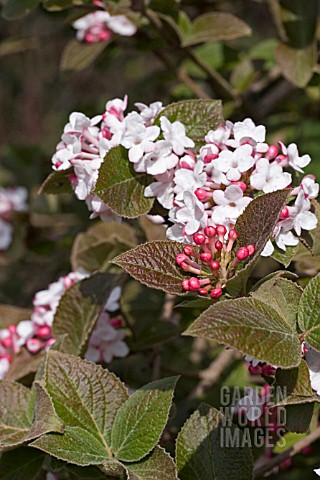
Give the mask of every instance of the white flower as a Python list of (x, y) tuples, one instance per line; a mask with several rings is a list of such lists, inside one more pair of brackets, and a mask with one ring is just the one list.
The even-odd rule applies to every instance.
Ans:
[(265, 246), (260, 255), (264, 257), (268, 257), (271, 256), (274, 251), (274, 247), (271, 241), (272, 240), (268, 240), (268, 241)]
[(182, 200), (185, 191), (194, 192), (198, 188), (203, 187), (207, 179), (207, 174), (203, 170), (204, 165), (201, 160), (196, 163), (194, 170), (182, 168), (176, 170), (174, 178), (175, 185), (174, 190), (176, 194), (176, 201), (178, 202)]
[(318, 469), (314, 469), (314, 471), (319, 477), (320, 475), (320, 468)]
[(158, 126), (151, 126), (147, 127), (145, 126), (141, 117), (137, 112), (131, 112), (124, 120), (125, 129), (121, 139), (121, 143), (125, 148), (129, 149), (129, 160), (133, 163), (138, 162), (144, 154), (153, 151), (154, 147), (153, 141), (159, 136), (160, 130)]
[(296, 199), (295, 203), (293, 207), (288, 206), (289, 214), (289, 221), (291, 220), (293, 222), (293, 226), (296, 232), (300, 236), (301, 234), (301, 229), (307, 230), (311, 230), (317, 227), (317, 217), (310, 211), (311, 205), (309, 200), (305, 196), (303, 191), (300, 191)]
[(126, 111), (128, 101), (128, 97), (126, 94), (123, 100), (118, 98), (111, 100), (106, 103), (106, 114), (113, 115), (120, 120), (123, 120), (123, 116), (125, 109)]
[(137, 30), (136, 26), (125, 16), (123, 15), (116, 15), (114, 16), (110, 16), (107, 20), (106, 22), (109, 29), (118, 34), (124, 36), (131, 36), (135, 34)]
[(236, 122), (233, 127), (233, 133), (235, 140), (241, 144), (248, 141), (253, 140), (256, 144), (261, 143), (265, 141), (266, 129), (263, 125), (256, 126), (254, 122), (249, 118), (247, 118), (241, 122)]
[(105, 306), (105, 310), (110, 311), (108, 312), (113, 312), (119, 309), (120, 307), (119, 302), (121, 294), (121, 290), (122, 290), (120, 286), (116, 286), (118, 287), (113, 288), (109, 296)]
[(287, 158), (287, 162), (289, 166), (296, 170), (300, 172), (303, 172), (302, 168), (306, 167), (310, 162), (312, 158), (308, 155), (304, 155), (300, 157), (299, 156), (297, 145), (293, 143), (291, 144), (287, 147), (281, 142), (279, 142), (280, 145), (283, 153)]
[(210, 130), (205, 137), (205, 142), (208, 144), (214, 144), (219, 147), (224, 147), (225, 149), (225, 145), (227, 141), (230, 137), (233, 127), (233, 126), (232, 122), (228, 121), (227, 121), (225, 126), (218, 127), (218, 128), (214, 130)]
[(89, 210), (92, 211), (91, 216), (90, 214), (90, 219), (94, 219), (95, 218), (100, 217), (103, 222), (108, 222), (114, 220), (118, 222), (120, 218), (118, 215), (111, 211), (111, 209), (98, 197), (96, 195), (90, 194), (85, 200)]
[(24, 320), (26, 321), (20, 321), (17, 325), (16, 334), (17, 332), (18, 338), (17, 342), (18, 346), (20, 346), (24, 345), (28, 339), (32, 337), (35, 333), (35, 330), (33, 322), (29, 320)]
[(283, 229), (281, 229), (274, 239), (278, 247), (283, 250), (286, 251), (286, 246), (294, 246), (298, 245), (299, 241), (299, 240), (290, 230), (288, 231), (283, 231)]
[(144, 193), (145, 197), (156, 197), (158, 201), (164, 208), (169, 209), (173, 206), (174, 194), (173, 188), (174, 186), (173, 179), (174, 171), (172, 170), (163, 174), (155, 176), (156, 182), (154, 182), (145, 188)]
[(281, 166), (276, 163), (270, 163), (266, 158), (262, 158), (257, 161), (255, 170), (251, 176), (250, 183), (253, 188), (257, 190), (261, 190), (265, 193), (272, 192), (278, 190), (284, 189), (290, 184), (292, 179), (291, 174), (284, 172)]
[(204, 210), (203, 204), (197, 199), (196, 195), (188, 191), (185, 191), (183, 197), (184, 206), (176, 211), (176, 218), (179, 223), (185, 224), (184, 231), (187, 235), (191, 235), (197, 232), (200, 227), (206, 227), (207, 216)]
[(318, 196), (319, 192), (319, 186), (320, 185), (315, 182), (315, 177), (312, 175), (308, 175), (303, 178), (303, 179), (300, 185), (300, 187), (303, 191), (306, 197), (310, 199), (314, 199)]
[(82, 113), (80, 112), (72, 112), (69, 118), (69, 123), (65, 125), (64, 129), (64, 133), (78, 133), (82, 134), (84, 130), (88, 129), (91, 125), (91, 120)]
[(13, 229), (11, 225), (7, 222), (4, 221), (0, 219), (0, 251), (4, 251), (5, 250), (10, 246), (12, 239)]
[(75, 189), (75, 193), (80, 200), (85, 200), (89, 196), (95, 185), (98, 178), (98, 174), (102, 161), (102, 159), (98, 157), (98, 158), (92, 160), (74, 159), (71, 162), (74, 168), (74, 172), (77, 178), (77, 184)]
[(246, 391), (247, 395), (239, 400), (236, 407), (242, 407), (246, 409), (247, 417), (249, 421), (254, 421), (258, 419), (262, 416), (263, 412), (263, 407), (266, 400), (258, 394), (256, 390), (255, 390), (250, 387), (246, 387)]
[(139, 102), (135, 103), (135, 106), (139, 109), (141, 118), (142, 118), (146, 125), (151, 125), (156, 117), (160, 113), (163, 108), (162, 102), (157, 101), (150, 104), (149, 106)]
[(160, 119), (161, 128), (163, 132), (164, 139), (171, 143), (174, 153), (180, 156), (185, 152), (185, 148), (190, 148), (194, 147), (194, 142), (190, 138), (186, 136), (185, 127), (181, 122), (177, 121), (171, 123), (164, 115)]
[(179, 159), (177, 155), (172, 152), (172, 147), (170, 143), (164, 140), (160, 140), (154, 144), (154, 150), (144, 156), (144, 165), (147, 172), (152, 175), (158, 175), (164, 173), (169, 170), (173, 169), (177, 164)]
[(128, 347), (124, 341), (125, 333), (123, 329), (114, 329), (110, 323), (110, 317), (106, 312), (102, 313), (92, 334), (89, 341), (88, 349), (85, 356), (86, 359), (95, 362), (103, 361), (106, 363), (110, 363), (114, 357), (125, 357), (129, 352)]
[(216, 205), (213, 209), (211, 220), (217, 224), (220, 223), (235, 223), (236, 220), (241, 214), (246, 207), (252, 200), (250, 197), (244, 197), (243, 192), (239, 186), (235, 185), (230, 185), (224, 191), (220, 190), (215, 190), (213, 193), (213, 199)]
[(9, 360), (6, 358), (0, 358), (0, 378), (1, 380), (4, 379), (7, 374), (9, 370), (10, 364)]
[(219, 155), (217, 159), (213, 161), (214, 168), (226, 174), (226, 178), (230, 181), (236, 181), (240, 180), (242, 173), (246, 172), (253, 166), (255, 161), (252, 155), (252, 147), (249, 145), (243, 145), (238, 148), (234, 151), (227, 150), (223, 150)]
[(3, 211), (2, 202), (4, 202), (4, 207), (10, 205), (10, 211), (15, 211), (22, 212), (28, 209), (27, 203), (27, 199), (28, 193), (26, 188), (22, 187), (16, 187), (4, 189), (0, 188), (0, 217), (4, 213), (10, 213)]
[(319, 396), (320, 394), (320, 353), (312, 348), (308, 345), (306, 344), (307, 349), (305, 353), (305, 359), (307, 363), (309, 371), (310, 380), (312, 389), (316, 391)]

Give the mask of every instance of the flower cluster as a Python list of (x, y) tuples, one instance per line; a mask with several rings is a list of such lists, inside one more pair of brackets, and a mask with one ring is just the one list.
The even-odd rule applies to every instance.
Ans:
[[(145, 188), (145, 197), (155, 197), (168, 212), (167, 220), (167, 235), (169, 239), (193, 244), (193, 235), (204, 231), (205, 227), (223, 225), (229, 230), (233, 228), (237, 220), (248, 204), (258, 195), (286, 188), (290, 190), (289, 199), (281, 214), (273, 233), (273, 242), (269, 241), (262, 254), (266, 256), (273, 254), (274, 244), (285, 252), (287, 246), (297, 246), (302, 230), (313, 230), (317, 224), (317, 218), (311, 210), (311, 200), (316, 198), (319, 192), (319, 186), (312, 175), (303, 175), (303, 169), (311, 160), (309, 155), (300, 156), (296, 144), (291, 144), (287, 147), (280, 141), (277, 146), (265, 143), (266, 129), (263, 125), (256, 126), (250, 118), (234, 124), (228, 121), (222, 126), (208, 132), (204, 139), (204, 143), (198, 152), (192, 139), (187, 136), (185, 126), (179, 121), (170, 122), (162, 112), (162, 104), (156, 101), (149, 106), (137, 103), (138, 111), (125, 114), (127, 97), (123, 100), (117, 99), (107, 102), (105, 114), (91, 119), (80, 113), (72, 113), (52, 161), (54, 170), (73, 168), (70, 179), (78, 198), (86, 201), (93, 217), (99, 216), (106, 221), (112, 216), (109, 208), (92, 192), (97, 180), (100, 166), (106, 153), (114, 146), (121, 145), (128, 150), (128, 157), (136, 172), (145, 172), (153, 176), (154, 182)], [(293, 172), (301, 175), (300, 184), (293, 188), (291, 184)], [(156, 116), (158, 121), (154, 124)]]
[(194, 291), (203, 296), (209, 295), (213, 300), (221, 297), (225, 285), (228, 279), (232, 277), (239, 263), (246, 261), (255, 251), (255, 245), (240, 246), (235, 254), (234, 248), (238, 235), (235, 229), (231, 229), (227, 235), (227, 228), (223, 225), (217, 225), (216, 227), (210, 226), (205, 227), (203, 233), (197, 233), (193, 235), (193, 242), (197, 247), (186, 245), (183, 253), (176, 255), (176, 262), (184, 272), (190, 273), (190, 278), (187, 278), (182, 281), (182, 289), (186, 291)]
[[(104, 10), (97, 10), (80, 18), (73, 23), (73, 27), (77, 30), (77, 35), (76, 33), (77, 40), (90, 44), (100, 42), (105, 42), (109, 40), (114, 33), (124, 36), (131, 36), (135, 34), (137, 29), (135, 25), (124, 15), (112, 15), (108, 12)], [(102, 2), (95, 0), (93, 3), (96, 7), (105, 8), (105, 6)]]
[[(72, 272), (67, 275), (59, 278), (59, 280), (49, 285), (48, 289), (38, 292), (35, 296), (33, 302), (33, 311), (30, 320), (24, 320), (15, 325), (10, 325), (6, 328), (0, 330), (0, 379), (5, 377), (15, 356), (23, 346), (31, 353), (37, 353), (44, 349), (49, 349), (55, 340), (52, 334), (52, 327), (55, 314), (61, 298), (65, 291), (79, 281), (87, 277), (87, 274), (80, 272)], [(112, 361), (113, 357), (123, 357), (130, 353), (124, 340), (125, 332), (121, 327), (122, 323), (121, 319), (114, 317), (112, 313), (119, 309), (119, 300), (121, 293), (121, 287), (115, 287), (111, 293), (89, 341), (88, 350), (86, 354), (87, 359), (95, 362), (102, 361), (108, 363)]]
[(11, 222), (13, 212), (24, 212), (28, 210), (27, 201), (27, 190), (23, 187), (17, 187), (13, 188), (0, 188), (0, 252), (6, 250), (10, 245), (12, 241), (13, 229)]

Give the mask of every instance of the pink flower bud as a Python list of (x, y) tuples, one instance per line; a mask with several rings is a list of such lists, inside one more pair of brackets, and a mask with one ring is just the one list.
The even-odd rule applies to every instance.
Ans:
[(189, 280), (188, 279), (184, 279), (186, 280), (183, 280), (181, 284), (183, 289), (183, 290), (188, 291), (190, 290), (189, 284)]
[(12, 347), (13, 343), (12, 338), (11, 336), (8, 336), (6, 337), (1, 340), (1, 344), (4, 348), (8, 349)]
[(180, 265), (188, 259), (188, 257), (186, 255), (181, 253), (176, 256), (176, 263), (180, 266), (182, 266)]
[(243, 261), (247, 259), (249, 255), (249, 251), (247, 247), (240, 247), (240, 248), (237, 253), (236, 256), (238, 260)]
[(236, 230), (234, 229), (230, 229), (228, 236), (229, 239), (233, 240), (237, 240), (238, 236), (238, 234)]
[(37, 333), (37, 337), (38, 336), (41, 338), (46, 338), (51, 336), (51, 329), (50, 327), (46, 325), (39, 326), (36, 333)]
[(242, 181), (232, 181), (231, 184), (234, 185), (239, 186), (243, 192), (244, 191), (247, 189), (247, 185)]
[(189, 280), (189, 288), (192, 290), (198, 290), (201, 286), (200, 281), (195, 277), (191, 277)]
[(202, 245), (205, 241), (205, 235), (201, 233), (197, 233), (193, 235), (193, 239), (196, 244), (198, 245)]
[(110, 323), (110, 325), (114, 328), (118, 328), (122, 326), (122, 321), (121, 319), (117, 317), (118, 318), (112, 318), (109, 323)]
[(200, 254), (200, 258), (203, 262), (207, 263), (211, 262), (212, 258), (212, 254), (208, 252), (204, 252)]
[(48, 348), (50, 348), (56, 341), (56, 339), (52, 337), (53, 338), (48, 339), (45, 343), (45, 347)]
[(208, 291), (206, 288), (200, 288), (198, 291), (199, 295), (207, 295)]
[(8, 330), (12, 335), (16, 333), (16, 329), (17, 329), (16, 325), (9, 325), (7, 328)]
[(222, 291), (221, 287), (217, 287), (213, 289), (210, 294), (211, 298), (213, 298), (213, 299), (221, 297), (222, 293)]
[(248, 246), (247, 244), (247, 248), (249, 252), (249, 256), (252, 256), (255, 252), (256, 250), (254, 245), (253, 244), (249, 244)]
[(261, 374), (261, 370), (262, 370), (260, 366), (256, 365), (258, 366), (249, 365), (248, 370), (251, 375), (259, 375)]
[(218, 156), (217, 154), (208, 154), (206, 155), (205, 155), (204, 159), (204, 163), (209, 163), (213, 160), (219, 157)]
[(224, 236), (226, 234), (227, 230), (225, 226), (223, 225), (217, 225), (216, 227), (216, 231), (218, 235), (222, 235)]
[(212, 226), (209, 226), (204, 228), (204, 234), (209, 238), (213, 238), (216, 234), (216, 228)]
[(217, 261), (212, 261), (210, 264), (210, 268), (213, 270), (218, 270), (220, 267), (220, 263)]
[(11, 355), (7, 353), (3, 353), (5, 354), (1, 354), (0, 357), (2, 359), (7, 359), (11, 364), (12, 360), (12, 355)]
[(283, 461), (280, 465), (280, 469), (285, 470), (291, 467), (292, 465), (292, 460), (291, 458), (287, 458), (287, 459)]
[(270, 145), (265, 155), (268, 160), (271, 160), (277, 157), (278, 153), (278, 149), (276, 145)]
[(30, 353), (37, 353), (42, 349), (43, 345), (43, 344), (40, 340), (33, 338), (29, 339), (28, 339), (26, 343), (26, 346)]
[(285, 155), (281, 154), (279, 155), (275, 158), (276, 162), (280, 163), (284, 161), (284, 159), (285, 161), (287, 157)]
[(190, 245), (186, 245), (185, 247), (184, 245), (184, 251), (185, 255), (190, 256), (192, 255), (193, 249)]
[(283, 220), (288, 218), (289, 216), (289, 211), (287, 206), (284, 206), (280, 214), (280, 219)]
[(306, 447), (302, 449), (301, 453), (304, 455), (311, 455), (313, 453), (313, 449), (311, 445), (310, 445), (306, 446)]
[(222, 250), (223, 248), (223, 244), (222, 242), (218, 240), (218, 241), (215, 242), (215, 248), (218, 250)]
[(103, 42), (103, 41), (107, 41), (110, 37), (111, 36), (111, 32), (110, 32), (106, 30), (105, 31), (101, 31), (98, 35), (99, 40)]
[(199, 201), (203, 202), (204, 201), (209, 197), (209, 192), (201, 188), (197, 188), (194, 192)]
[(262, 370), (263, 375), (270, 376), (274, 375), (276, 371), (276, 370), (273, 366), (269, 365), (263, 365)]

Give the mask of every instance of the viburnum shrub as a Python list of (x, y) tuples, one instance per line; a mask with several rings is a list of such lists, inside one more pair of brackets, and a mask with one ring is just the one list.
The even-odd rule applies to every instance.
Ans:
[[(288, 268), (302, 243), (304, 249), (317, 253), (319, 206), (316, 200), (320, 189), (314, 176), (303, 172), (312, 160), (308, 154), (301, 155), (296, 144), (268, 143), (264, 125), (257, 125), (249, 118), (234, 123), (224, 120), (220, 100), (190, 100), (163, 106), (161, 102), (137, 103), (135, 111), (127, 112), (127, 97), (107, 101), (105, 111), (91, 119), (79, 111), (71, 114), (52, 158), (53, 171), (42, 185), (40, 192), (50, 194), (74, 193), (79, 200), (86, 202), (94, 223), (87, 232), (77, 235), (72, 249), (71, 272), (35, 295), (32, 312), (6, 307), (0, 313), (7, 322), (0, 331), (1, 420), (0, 447), (3, 452), (0, 463), (4, 479), (13, 461), (23, 468), (19, 478), (33, 479), (42, 472), (46, 479), (111, 478), (138, 480), (199, 480), (259, 478), (291, 465), (291, 458), (320, 436), (317, 424), (320, 395), (320, 340), (319, 313), (320, 275), (314, 277), (306, 284), (292, 271), (279, 268), (279, 262)], [(217, 402), (217, 384), (232, 363), (235, 372), (231, 381), (220, 384), (220, 406)], [(259, 267), (271, 255), (278, 263), (264, 275), (259, 275)], [(89, 23), (81, 27), (88, 29), (79, 40), (93, 41)], [(297, 442), (292, 450), (290, 441), (311, 428), (311, 433)], [(208, 368), (208, 378), (197, 369)]]

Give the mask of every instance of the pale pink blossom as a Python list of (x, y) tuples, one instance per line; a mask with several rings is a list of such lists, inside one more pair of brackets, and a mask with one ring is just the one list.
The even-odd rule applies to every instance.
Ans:
[(204, 210), (203, 204), (197, 199), (196, 195), (189, 191), (185, 191), (183, 195), (183, 206), (176, 211), (176, 218), (179, 223), (185, 224), (184, 231), (187, 235), (191, 235), (196, 232), (202, 227), (205, 227), (207, 223), (207, 216)]
[(185, 152), (185, 148), (190, 148), (194, 147), (194, 143), (192, 139), (191, 139), (186, 135), (185, 126), (181, 122), (177, 121), (172, 123), (164, 116), (160, 117), (161, 131), (162, 129), (164, 139), (171, 143), (174, 153), (180, 156)]
[(257, 190), (263, 191), (265, 193), (271, 192), (283, 189), (290, 185), (292, 178), (290, 173), (284, 172), (281, 166), (276, 163), (270, 163), (266, 158), (262, 158), (257, 161), (255, 169), (253, 173), (250, 178), (250, 183), (252, 187)]
[(156, 175), (155, 178), (157, 181), (152, 183), (144, 189), (144, 195), (147, 197), (156, 197), (159, 203), (165, 208), (170, 209), (173, 205), (174, 193), (173, 188), (174, 190), (174, 184), (173, 179), (174, 171), (170, 170), (160, 175)]
[(291, 167), (295, 170), (301, 172), (303, 172), (303, 168), (307, 166), (310, 162), (312, 158), (308, 155), (304, 155), (300, 157), (299, 156), (297, 145), (293, 143), (286, 147), (282, 142), (278, 142), (281, 147), (283, 154), (287, 157), (286, 160), (286, 164)]
[(239, 186), (233, 185), (229, 185), (224, 191), (220, 190), (215, 190), (213, 193), (213, 199), (216, 205), (213, 207), (211, 220), (217, 224), (220, 223), (224, 224), (227, 223), (235, 223), (236, 219), (239, 217), (246, 207), (252, 200), (250, 197), (244, 197), (243, 192)]
[(254, 165), (255, 161), (252, 155), (252, 147), (249, 145), (244, 145), (239, 147), (235, 151), (225, 150), (221, 151), (217, 159), (213, 161), (213, 165), (215, 169), (221, 172), (225, 173), (226, 177), (229, 181), (236, 181), (240, 180), (242, 174), (250, 169)]
[(146, 126), (152, 125), (154, 120), (163, 109), (163, 107), (162, 102), (157, 101), (150, 104), (151, 105), (146, 105), (142, 103), (138, 102), (134, 104), (139, 109), (141, 118), (142, 118)]

